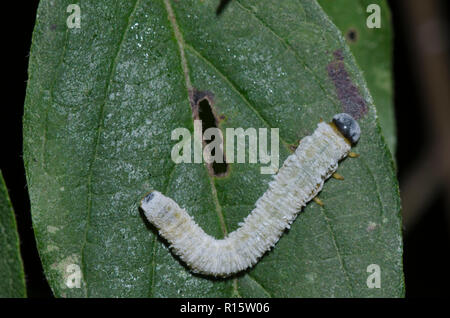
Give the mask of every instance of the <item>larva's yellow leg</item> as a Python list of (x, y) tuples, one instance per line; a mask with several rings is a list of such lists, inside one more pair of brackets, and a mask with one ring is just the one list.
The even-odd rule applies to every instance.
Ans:
[(344, 177), (340, 174), (336, 172), (332, 174), (332, 177), (335, 179), (340, 180), (344, 180)]
[(320, 206), (323, 207), (324, 205), (323, 201), (321, 201), (317, 196), (313, 198), (313, 201)]
[(358, 158), (360, 155), (357, 153), (353, 152), (349, 152), (348, 157), (353, 158)]

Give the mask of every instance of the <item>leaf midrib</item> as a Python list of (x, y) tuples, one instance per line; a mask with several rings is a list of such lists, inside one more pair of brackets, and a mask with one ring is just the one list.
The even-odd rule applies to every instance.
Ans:
[[(190, 79), (189, 70), (185, 54), (185, 49), (184, 40), (180, 30), (173, 10), (169, 0), (164, 0), (165, 7), (168, 15), (168, 18), (173, 30), (175, 38), (179, 48), (180, 57), (182, 68), (184, 75), (185, 83), (187, 91), (188, 103), (190, 106), (191, 100), (192, 84)], [(216, 208), (216, 212), (219, 219), (220, 226), (224, 236), (226, 236), (228, 232), (225, 222), (223, 213), (222, 208), (218, 199), (217, 194), (217, 190), (213, 178), (210, 176), (209, 171), (206, 171), (209, 181), (214, 202)], [(239, 295), (237, 284), (237, 278), (233, 278), (233, 287), (232, 294)], [(207, 170), (206, 166), (203, 167)]]

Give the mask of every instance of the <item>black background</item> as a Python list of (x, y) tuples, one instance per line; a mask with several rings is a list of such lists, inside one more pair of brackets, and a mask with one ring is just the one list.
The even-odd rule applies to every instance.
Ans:
[[(21, 240), (21, 252), (24, 263), (29, 297), (53, 297), (45, 278), (36, 247), (32, 227), (30, 208), (22, 157), (22, 119), (27, 77), (28, 57), (38, 1), (27, 0), (25, 1), (16, 1), (11, 9), (2, 11), (3, 36), (2, 40), (3, 64), (3, 97), (1, 109), (1, 130), (2, 144), (0, 148), (1, 170), (4, 176), (15, 212)], [(407, 297), (449, 296), (450, 276), (448, 272), (450, 262), (447, 257), (450, 251), (450, 236), (445, 208), (445, 195), (443, 191), (436, 195), (434, 200), (430, 202), (416, 226), (404, 233), (404, 267)], [(394, 63), (395, 101), (398, 136), (397, 162), (400, 185), (416, 154), (426, 149), (427, 132), (430, 128), (428, 123), (422, 120), (424, 107), (420, 87), (415, 79), (413, 61), (407, 40), (403, 13), (396, 0), (390, 2), (394, 26)], [(441, 0), (442, 6), (448, 12), (448, 1)]]

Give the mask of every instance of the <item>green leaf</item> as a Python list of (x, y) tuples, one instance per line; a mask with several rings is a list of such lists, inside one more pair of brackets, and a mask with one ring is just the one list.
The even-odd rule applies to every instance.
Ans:
[[(332, 20), (345, 36), (348, 44), (359, 66), (363, 72), (369, 89), (373, 97), (383, 134), (391, 152), (395, 157), (396, 149), (396, 132), (393, 96), (392, 63), (392, 26), (390, 9), (386, 0), (362, 0), (358, 1), (350, 0), (341, 0), (337, 1), (327, 0), (317, 0), (323, 9), (332, 19)], [(368, 28), (366, 22), (371, 13), (367, 11), (368, 6), (372, 4), (378, 4), (380, 8), (381, 28)]]
[(20, 254), (19, 240), (14, 212), (12, 208), (5, 183), (1, 171), (0, 174), (0, 298), (19, 298), (26, 297), (26, 291), (24, 274), (22, 260)]
[[(403, 295), (402, 248), (399, 193), (391, 156), (380, 133), (371, 96), (349, 50), (339, 32), (315, 2), (310, 0), (232, 1), (220, 16), (215, 15), (218, 0), (81, 1), (81, 28), (67, 29), (65, 7), (74, 1), (40, 1), (31, 53), (24, 121), (24, 155), (36, 238), (46, 275), (56, 296), (67, 297), (234, 297), (325, 297), (338, 296), (397, 297)], [(230, 164), (227, 177), (211, 177), (205, 164), (174, 164), (170, 157), (172, 146), (171, 131), (179, 126), (193, 130), (192, 104), (201, 96), (208, 96), (222, 132), (228, 127), (259, 128), (279, 127), (280, 131), (280, 163), (284, 161), (301, 137), (312, 134), (320, 119), (329, 120), (335, 113), (347, 110), (359, 119), (363, 135), (355, 150), (362, 155), (357, 159), (346, 159), (338, 168), (345, 181), (329, 180), (321, 194), (325, 207), (309, 204), (274, 248), (250, 271), (228, 279), (215, 279), (192, 274), (169, 250), (138, 209), (142, 197), (153, 188), (171, 197), (189, 212), (207, 233), (219, 238), (236, 228), (267, 188), (272, 176), (260, 174), (260, 164)], [(366, 284), (369, 264), (378, 264), (381, 269), (381, 288), (369, 289)], [(80, 267), (81, 288), (69, 288), (73, 272), (67, 268), (72, 264)]]

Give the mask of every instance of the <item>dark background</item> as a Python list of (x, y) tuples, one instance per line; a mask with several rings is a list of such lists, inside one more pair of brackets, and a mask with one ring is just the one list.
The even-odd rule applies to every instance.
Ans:
[[(407, 297), (448, 297), (450, 282), (449, 268), (450, 240), (450, 127), (447, 123), (450, 119), (449, 88), (449, 47), (448, 24), (449, 0), (390, 0), (394, 30), (394, 85), (398, 140), (396, 159), (403, 205), (404, 241), (404, 267)], [(21, 243), (21, 252), (24, 263), (29, 297), (53, 297), (45, 278), (38, 254), (32, 228), (30, 208), (22, 157), (22, 119), (27, 77), (28, 57), (38, 0), (16, 1), (12, 9), (2, 12), (3, 33), (2, 50), (8, 56), (2, 59), (4, 87), (1, 111), (1, 132), (3, 137), (0, 157), (1, 167), (16, 215)]]

